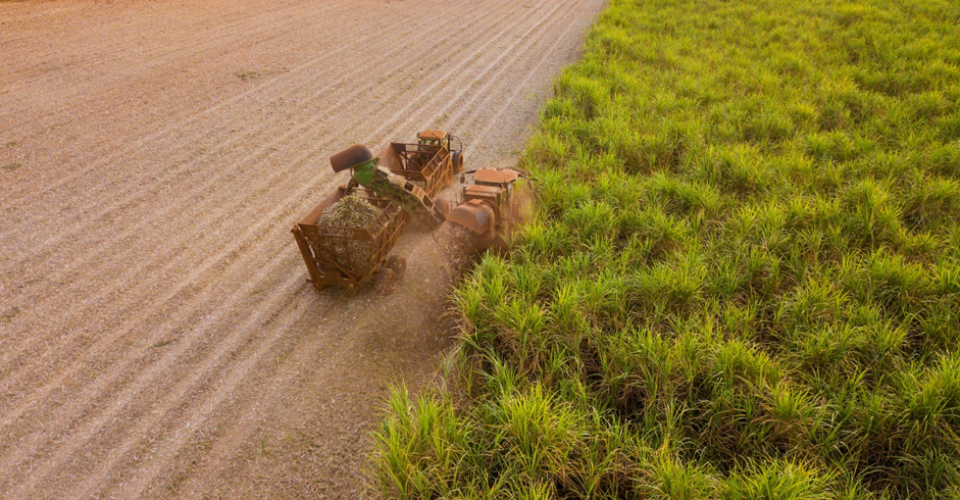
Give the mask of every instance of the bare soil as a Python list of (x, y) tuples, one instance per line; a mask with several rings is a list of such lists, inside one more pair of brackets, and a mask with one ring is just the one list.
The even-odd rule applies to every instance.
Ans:
[(408, 258), (407, 277), (386, 297), (372, 289), (314, 291), (289, 229), (344, 178), (329, 171), (328, 156), (357, 141), (378, 150), (387, 140), (412, 140), (419, 128), (444, 128), (464, 137), (468, 168), (508, 164), (521, 146), (558, 69), (575, 59), (585, 32), (605, 0), (307, 0), (117, 2), (116, 1), (0, 2), (0, 498), (358, 498), (364, 490), (363, 466), (386, 387), (399, 381), (418, 391), (434, 380), (439, 359), (452, 342), (455, 326), (446, 311), (455, 266), (423, 230), (406, 234), (396, 251)]

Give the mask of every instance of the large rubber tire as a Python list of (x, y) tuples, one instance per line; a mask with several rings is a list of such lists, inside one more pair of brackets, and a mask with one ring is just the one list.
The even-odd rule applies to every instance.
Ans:
[(394, 286), (398, 278), (395, 272), (391, 268), (384, 267), (377, 271), (374, 277), (375, 288), (382, 294), (387, 295), (391, 294), (394, 290)]
[(406, 270), (407, 265), (406, 261), (404, 257), (395, 255), (392, 255), (387, 258), (386, 267), (394, 271), (397, 279), (401, 279), (404, 275)]
[(463, 167), (463, 154), (458, 151), (452, 153), (452, 166), (454, 174), (458, 174), (462, 171)]

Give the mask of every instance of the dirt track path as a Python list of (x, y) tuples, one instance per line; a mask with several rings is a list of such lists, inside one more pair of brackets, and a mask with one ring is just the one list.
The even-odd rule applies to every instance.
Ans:
[(408, 277), (390, 297), (368, 290), (316, 293), (305, 280), (306, 272), (289, 231), (294, 222), (343, 179), (328, 170), (327, 156), (357, 141), (377, 148), (390, 139), (411, 139), (418, 129), (440, 126), (464, 137), (470, 168), (510, 162), (560, 66), (574, 60), (585, 30), (605, 2), (601, 0), (411, 0), (85, 2), (71, 1), (0, 3), (0, 498), (357, 498), (362, 487), (361, 470), (385, 387), (398, 379), (417, 389), (430, 381), (440, 353), (450, 342), (450, 325), (441, 318), (451, 273), (428, 235), (410, 233), (397, 251), (408, 256)]

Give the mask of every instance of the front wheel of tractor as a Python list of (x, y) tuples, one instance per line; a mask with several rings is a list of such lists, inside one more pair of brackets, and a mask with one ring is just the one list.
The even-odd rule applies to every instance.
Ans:
[(452, 168), (454, 174), (459, 174), (463, 169), (463, 160), (464, 158), (462, 152), (457, 151), (453, 153), (452, 158)]

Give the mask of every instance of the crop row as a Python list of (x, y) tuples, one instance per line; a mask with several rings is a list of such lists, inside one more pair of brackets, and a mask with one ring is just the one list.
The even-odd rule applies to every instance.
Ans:
[(402, 389), (395, 391), (372, 459), (378, 491), (390, 498), (935, 498), (960, 494), (960, 66), (960, 4), (946, 0), (802, 0), (613, 0), (590, 34), (582, 61), (562, 72), (523, 160), (539, 181), (538, 211), (505, 257), (488, 255), (455, 293), (464, 324), (457, 351), (449, 358), (447, 388), (412, 400)]

